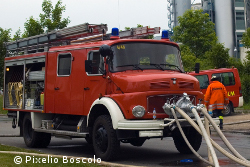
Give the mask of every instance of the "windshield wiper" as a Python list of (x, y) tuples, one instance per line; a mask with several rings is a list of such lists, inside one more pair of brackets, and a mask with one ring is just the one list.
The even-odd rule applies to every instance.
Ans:
[(166, 67), (166, 65), (172, 67), (172, 66), (177, 68), (182, 74), (184, 72), (176, 65), (168, 63), (162, 64), (151, 64), (150, 62), (150, 65), (154, 65), (155, 67), (159, 68), (164, 71), (164, 70), (161, 66), (161, 65), (165, 65)]
[(151, 63), (148, 65), (153, 65), (157, 68), (161, 69), (163, 72), (164, 70), (160, 65), (162, 64), (155, 64)]
[(120, 67), (133, 66), (133, 67), (142, 71), (144, 70), (138, 66), (140, 64), (129, 64), (127, 65), (123, 65), (117, 66), (115, 67)]

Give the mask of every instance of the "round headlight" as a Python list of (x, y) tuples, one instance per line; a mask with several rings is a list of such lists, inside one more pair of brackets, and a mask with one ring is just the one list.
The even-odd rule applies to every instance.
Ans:
[(139, 105), (137, 106), (135, 106), (132, 110), (133, 115), (138, 118), (143, 117), (145, 113), (145, 108)]

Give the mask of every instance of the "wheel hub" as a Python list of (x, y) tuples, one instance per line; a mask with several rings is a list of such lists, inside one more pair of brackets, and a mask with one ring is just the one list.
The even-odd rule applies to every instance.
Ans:
[(101, 151), (104, 152), (107, 150), (108, 144), (108, 138), (106, 129), (104, 127), (100, 127), (97, 131), (95, 137), (96, 144)]

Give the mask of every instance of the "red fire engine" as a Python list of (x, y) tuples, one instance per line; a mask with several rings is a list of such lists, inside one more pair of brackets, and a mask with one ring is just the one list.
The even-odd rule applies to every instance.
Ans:
[[(194, 105), (198, 104), (204, 96), (200, 91), (199, 82), (195, 77), (184, 73), (178, 44), (168, 41), (167, 31), (163, 31), (161, 40), (145, 39), (139, 39), (161, 32), (159, 27), (153, 28), (143, 27), (120, 32), (117, 28), (112, 29), (112, 34), (106, 34), (107, 28), (106, 24), (94, 25), (85, 23), (80, 25), (7, 43), (7, 51), (5, 60), (4, 99), (4, 109), (8, 111), (8, 116), (13, 118), (13, 127), (20, 126), (20, 133), (28, 147), (45, 147), (49, 145), (52, 135), (60, 137), (82, 137), (92, 144), (97, 157), (103, 160), (112, 160), (119, 154), (120, 142), (129, 143), (135, 146), (142, 146), (146, 139), (154, 138), (173, 137), (177, 149), (182, 153), (192, 153), (184, 141), (175, 123), (169, 120), (172, 116), (164, 111), (163, 107), (166, 102), (177, 102), (185, 91)], [(189, 124), (182, 121), (183, 128), (192, 146), (196, 151), (200, 148), (202, 136)]]

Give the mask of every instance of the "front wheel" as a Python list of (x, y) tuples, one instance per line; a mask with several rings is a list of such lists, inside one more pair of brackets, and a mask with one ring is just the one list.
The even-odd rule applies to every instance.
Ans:
[(114, 160), (117, 156), (119, 154), (120, 146), (120, 142), (117, 138), (115, 130), (113, 129), (112, 122), (110, 116), (106, 115), (100, 115), (95, 121), (93, 128), (93, 146), (97, 157), (102, 159), (103, 160)]
[(23, 122), (23, 136), (26, 146), (33, 148), (40, 147), (40, 148), (47, 147), (49, 145), (51, 138), (51, 134), (46, 133), (36, 132), (32, 129), (32, 124), (30, 114), (26, 114), (24, 117)]
[[(184, 133), (189, 142), (195, 151), (198, 151), (200, 147), (202, 140), (202, 135), (201, 135), (192, 127), (185, 127), (187, 128), (183, 128)], [(192, 154), (192, 152), (189, 148), (182, 136), (178, 128), (176, 128), (173, 133), (173, 137), (175, 145), (178, 151), (182, 154)]]

